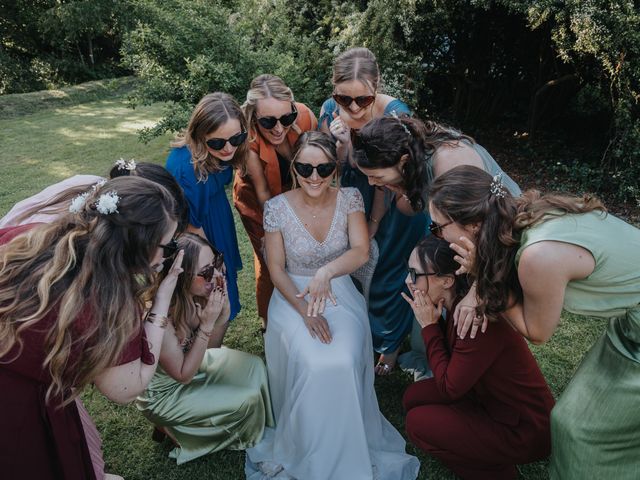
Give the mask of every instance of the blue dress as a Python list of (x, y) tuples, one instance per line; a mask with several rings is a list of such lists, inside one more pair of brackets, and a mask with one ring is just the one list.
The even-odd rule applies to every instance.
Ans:
[[(414, 316), (409, 304), (400, 296), (400, 292), (409, 293), (405, 283), (408, 259), (417, 242), (426, 234), (429, 218), (427, 213), (421, 212), (411, 216), (403, 215), (396, 207), (394, 200), (381, 220), (375, 238), (379, 248), (379, 258), (371, 283), (369, 294), (369, 317), (373, 340), (374, 349), (381, 353), (390, 353), (397, 350), (411, 330)], [(344, 164), (341, 179), (341, 187), (356, 187), (362, 195), (365, 203), (365, 214), (369, 217), (372, 205), (375, 187), (369, 185), (367, 177), (357, 168)], [(319, 120), (319, 128), (325, 123), (329, 125), (333, 117), (333, 112), (340, 113), (334, 99), (327, 99), (323, 105), (323, 114)], [(385, 108), (384, 115), (391, 115), (394, 111), (398, 114), (410, 114), (410, 110), (404, 102), (394, 98)]]
[(167, 159), (166, 168), (175, 178), (182, 188), (189, 207), (189, 223), (195, 227), (203, 229), (209, 241), (219, 250), (223, 253), (226, 270), (227, 284), (231, 310), (230, 321), (237, 315), (241, 308), (237, 283), (237, 273), (242, 266), (232, 211), (224, 187), (233, 180), (233, 169), (228, 167), (219, 172), (209, 174), (206, 181), (198, 181), (191, 160), (191, 154), (187, 147), (173, 148)]

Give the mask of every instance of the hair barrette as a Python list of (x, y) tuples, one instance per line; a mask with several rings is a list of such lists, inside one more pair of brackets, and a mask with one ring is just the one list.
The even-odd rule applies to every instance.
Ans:
[(504, 173), (500, 172), (494, 176), (490, 185), (490, 193), (494, 195), (499, 198), (504, 198), (506, 194), (506, 189), (503, 184), (503, 174)]

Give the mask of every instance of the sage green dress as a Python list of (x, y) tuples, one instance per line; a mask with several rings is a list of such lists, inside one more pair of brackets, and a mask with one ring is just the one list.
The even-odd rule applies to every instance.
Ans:
[(173, 379), (159, 366), (145, 393), (136, 400), (137, 407), (152, 423), (166, 428), (179, 445), (170, 452), (169, 456), (181, 464), (207, 454), (223, 449), (241, 450), (253, 446), (262, 439), (265, 426), (274, 426), (266, 370), (263, 362), (259, 357), (243, 352), (222, 347), (208, 349), (196, 374), (190, 383), (182, 384)]
[(577, 245), (591, 252), (595, 260), (595, 270), (586, 279), (569, 282), (565, 291), (564, 309), (576, 314), (610, 318), (607, 331), (588, 352), (552, 412), (552, 454), (550, 466), (551, 479), (606, 479), (611, 480), (640, 479), (640, 230), (609, 214), (592, 212), (579, 215), (570, 214), (548, 220), (525, 231), (516, 258), (516, 265), (524, 248), (539, 241), (558, 241)]

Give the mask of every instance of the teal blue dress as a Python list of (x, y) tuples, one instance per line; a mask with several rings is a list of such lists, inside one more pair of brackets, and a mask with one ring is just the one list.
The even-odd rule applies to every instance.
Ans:
[(175, 178), (183, 190), (184, 194), (189, 206), (189, 223), (197, 228), (202, 228), (209, 241), (219, 250), (223, 253), (226, 270), (227, 284), (231, 310), (230, 315), (230, 321), (237, 315), (241, 308), (237, 283), (237, 273), (242, 266), (232, 211), (224, 187), (233, 180), (233, 170), (230, 166), (216, 173), (210, 173), (205, 181), (199, 181), (196, 177), (190, 153), (187, 147), (173, 148), (167, 159), (166, 168)]
[[(379, 353), (389, 353), (397, 350), (411, 330), (414, 316), (409, 304), (401, 297), (400, 292), (409, 293), (405, 283), (408, 259), (417, 242), (426, 234), (429, 218), (425, 211), (412, 216), (403, 215), (397, 208), (393, 200), (382, 219), (375, 237), (379, 248), (379, 256), (369, 291), (369, 316), (374, 348)], [(343, 168), (341, 179), (341, 187), (356, 187), (364, 197), (365, 213), (368, 219), (371, 211), (375, 187), (369, 185), (367, 177), (358, 169), (347, 164)], [(338, 107), (333, 99), (327, 99), (323, 105), (323, 113), (319, 120), (319, 129), (324, 124), (329, 125), (334, 113), (339, 113)], [(384, 115), (391, 115), (394, 111), (398, 114), (410, 114), (409, 106), (396, 98), (388, 104), (384, 111)]]

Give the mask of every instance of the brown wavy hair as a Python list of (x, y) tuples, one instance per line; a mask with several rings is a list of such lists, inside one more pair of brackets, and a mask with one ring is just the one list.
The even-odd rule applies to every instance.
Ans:
[(427, 189), (432, 180), (428, 160), (442, 145), (455, 146), (461, 141), (475, 143), (472, 138), (448, 126), (431, 121), (423, 122), (418, 119), (404, 115), (397, 117), (382, 117), (371, 120), (359, 131), (354, 142), (354, 157), (358, 166), (369, 169), (386, 168), (397, 166), (402, 156), (407, 154), (408, 158), (402, 170), (402, 186), (405, 190), (412, 207), (416, 212), (426, 209)]
[(209, 173), (215, 173), (224, 169), (227, 163), (244, 173), (245, 168), (245, 159), (248, 148), (248, 142), (246, 141), (238, 147), (232, 160), (224, 164), (211, 154), (205, 142), (205, 137), (212, 132), (219, 128), (230, 119), (237, 119), (240, 123), (242, 131), (247, 131), (247, 122), (240, 106), (231, 95), (221, 92), (216, 92), (203, 97), (196, 106), (193, 111), (186, 130), (177, 135), (175, 140), (171, 143), (171, 147), (178, 148), (187, 145), (190, 151), (196, 175), (199, 181), (206, 181)]
[(334, 86), (345, 82), (358, 80), (372, 90), (372, 93), (376, 93), (378, 89), (380, 81), (380, 74), (378, 64), (375, 56), (369, 49), (362, 47), (356, 47), (348, 50), (339, 55), (334, 61), (333, 68), (332, 83)]
[[(43, 366), (51, 378), (46, 397), (59, 399), (66, 403), (70, 402), (81, 389), (107, 368), (116, 365), (124, 348), (141, 329), (140, 315), (145, 295), (149, 290), (155, 277), (149, 262), (175, 218), (175, 201), (167, 190), (152, 181), (133, 177), (123, 177), (110, 180), (89, 196), (81, 212), (76, 214), (68, 213), (52, 224), (35, 227), (0, 247), (0, 361), (9, 363), (21, 355), (23, 345), (22, 332), (36, 327), (48, 315), (56, 316), (46, 334), (44, 349), (47, 353)], [(119, 197), (116, 213), (104, 214), (97, 212), (96, 203), (100, 195), (115, 191)], [(80, 352), (76, 362), (70, 363), (72, 349)], [(86, 314), (92, 314), (88, 321), (83, 320)]]
[(510, 297), (512, 293), (516, 301), (522, 301), (522, 292), (518, 277), (515, 259), (523, 230), (553, 218), (570, 214), (580, 214), (598, 210), (606, 214), (606, 208), (599, 200), (591, 196), (575, 197), (552, 194), (542, 195), (537, 191), (531, 189), (516, 199), (504, 188), (504, 198), (491, 193), (492, 176), (483, 170), (473, 166), (458, 166), (446, 172), (434, 180), (429, 190), (429, 203), (445, 216), (461, 225), (481, 224), (476, 240), (476, 260), (470, 275), (475, 280), (479, 304), (476, 312), (495, 320), (510, 306)]
[[(196, 309), (192, 295), (190, 291), (193, 280), (197, 273), (197, 266), (200, 252), (202, 248), (211, 248), (215, 258), (222, 254), (208, 241), (197, 234), (187, 232), (180, 235), (177, 240), (179, 249), (184, 250), (183, 262), (182, 264), (183, 272), (178, 278), (171, 302), (170, 313), (176, 332), (183, 331), (187, 336), (191, 329), (188, 323), (188, 319), (197, 316)], [(169, 268), (164, 268), (161, 274), (161, 279), (165, 278), (169, 271)], [(208, 299), (196, 297), (196, 301), (200, 302), (203, 307)]]

